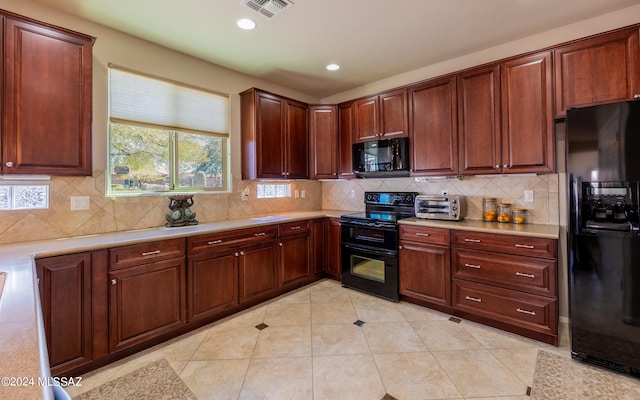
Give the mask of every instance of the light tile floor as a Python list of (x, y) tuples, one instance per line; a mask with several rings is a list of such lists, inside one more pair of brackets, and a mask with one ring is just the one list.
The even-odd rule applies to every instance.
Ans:
[[(436, 399), (528, 400), (527, 387), (532, 385), (537, 354), (539, 348), (570, 358), (567, 326), (561, 323), (561, 346), (557, 347), (464, 320), (459, 323), (449, 321), (449, 315), (405, 302), (395, 303), (342, 287), (338, 281), (323, 280), (92, 372), (83, 377), (82, 387), (68, 388), (72, 396), (96, 387), (160, 359), (165, 358), (199, 399), (238, 399), (381, 400), (387, 393), (399, 400)], [(260, 330), (254, 326), (267, 323), (267, 328)], [(354, 325), (357, 320), (366, 322), (363, 326)]]

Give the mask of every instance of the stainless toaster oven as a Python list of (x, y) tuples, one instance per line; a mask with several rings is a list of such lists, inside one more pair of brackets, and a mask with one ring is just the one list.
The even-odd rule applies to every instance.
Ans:
[(419, 218), (429, 219), (450, 220), (458, 221), (464, 218), (466, 211), (465, 200), (464, 196), (454, 195), (439, 196), (427, 195), (418, 195), (415, 199), (415, 215)]

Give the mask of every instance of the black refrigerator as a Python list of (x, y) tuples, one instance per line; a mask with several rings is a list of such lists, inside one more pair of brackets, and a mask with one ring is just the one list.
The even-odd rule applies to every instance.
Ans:
[(569, 304), (572, 357), (640, 377), (640, 242), (638, 212), (640, 189), (640, 101), (626, 101), (567, 110), (566, 118), (569, 213), (570, 222), (568, 232)]

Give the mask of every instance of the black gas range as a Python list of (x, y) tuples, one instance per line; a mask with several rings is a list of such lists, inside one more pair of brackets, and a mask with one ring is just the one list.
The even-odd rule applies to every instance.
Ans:
[(414, 216), (414, 207), (416, 192), (365, 192), (365, 211), (341, 216), (342, 285), (360, 290), (395, 301), (399, 301), (398, 244), (398, 220)]

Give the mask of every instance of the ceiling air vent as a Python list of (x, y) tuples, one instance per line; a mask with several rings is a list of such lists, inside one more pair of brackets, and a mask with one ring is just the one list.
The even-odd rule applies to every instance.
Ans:
[(274, 16), (278, 15), (287, 9), (291, 6), (293, 6), (293, 2), (289, 0), (242, 0), (242, 4), (243, 4), (256, 11), (270, 18)]

